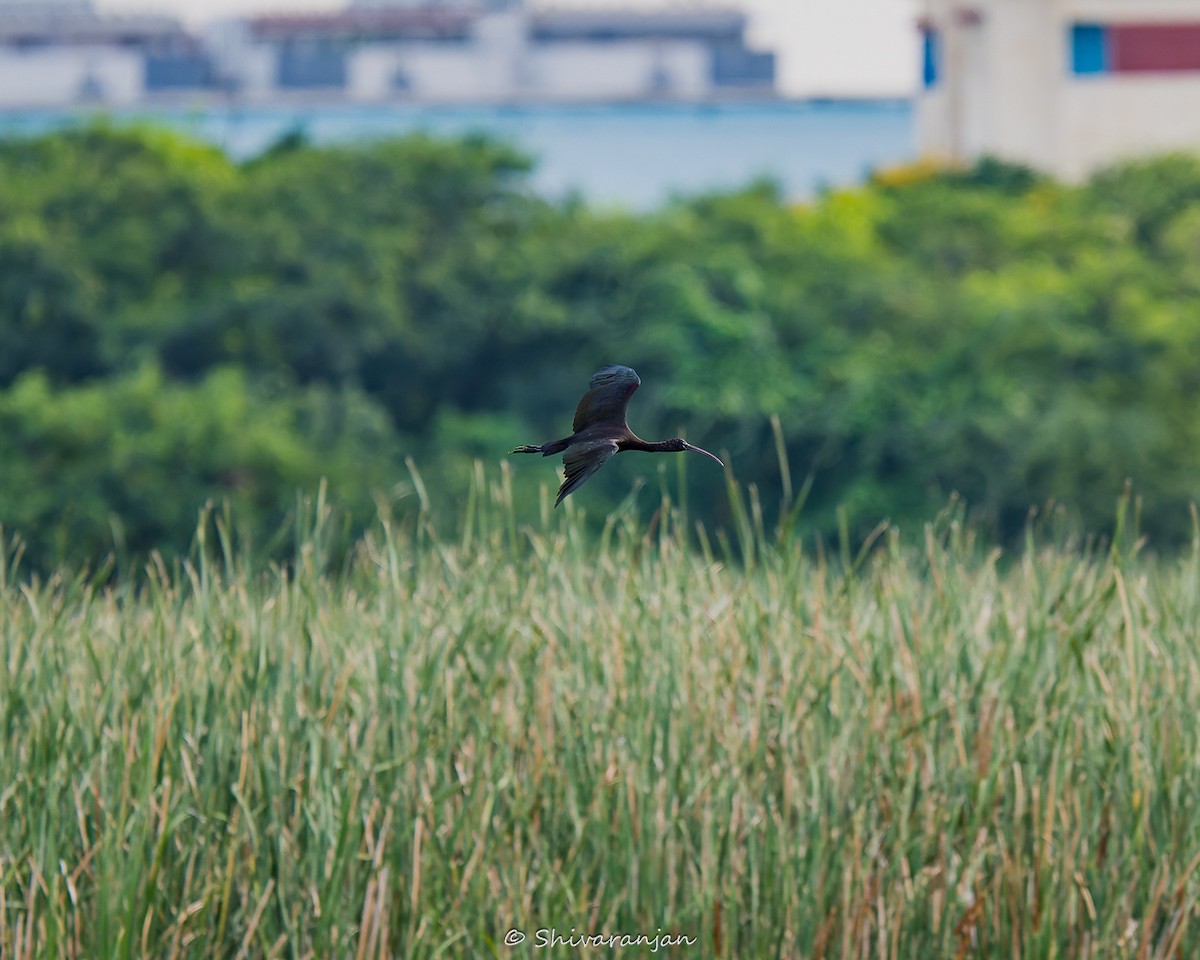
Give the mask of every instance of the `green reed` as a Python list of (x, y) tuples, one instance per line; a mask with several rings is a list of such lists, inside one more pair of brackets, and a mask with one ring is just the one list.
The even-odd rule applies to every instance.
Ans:
[[(628, 503), (591, 536), (577, 502), (518, 516), (507, 471), (477, 477), (456, 527), (437, 523), (417, 467), (409, 465), (419, 500), (409, 514), (389, 515), (342, 560), (344, 532), (322, 494), (298, 509), (292, 560), (263, 573), (238, 552), (235, 517), (206, 512), (191, 560), (101, 576), (64, 571), (44, 582), (21, 577), (19, 547), (7, 537), (0, 557), (0, 957), (394, 957), (593, 956), (604, 947), (535, 948), (535, 933), (692, 936), (695, 945), (661, 947), (664, 955), (696, 958), (1185, 957), (1200, 953), (1196, 914), (1200, 891), (1200, 552), (1159, 560), (1138, 550), (1129, 502), (1112, 548), (1035, 537), (1015, 556), (981, 545), (956, 504), (923, 530), (878, 529), (866, 545), (844, 542), (828, 554), (791, 534), (803, 488), (771, 525), (755, 493), (730, 479), (732, 534), (691, 528), (667, 494), (649, 523)], [(513, 927), (528, 937), (520, 947), (503, 945)]]

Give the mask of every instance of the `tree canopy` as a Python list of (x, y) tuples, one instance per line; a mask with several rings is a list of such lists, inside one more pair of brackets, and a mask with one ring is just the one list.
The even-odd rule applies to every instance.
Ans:
[[(1031, 506), (1060, 502), (1083, 529), (1104, 530), (1127, 478), (1143, 497), (1142, 529), (1166, 547), (1190, 535), (1187, 509), (1200, 483), (1200, 158), (1176, 155), (1117, 166), (1074, 188), (993, 159), (964, 170), (916, 166), (877, 174), (868, 184), (794, 205), (772, 183), (754, 183), (737, 192), (682, 198), (644, 215), (541, 200), (528, 187), (529, 160), (507, 145), (478, 137), (442, 141), (425, 137), (321, 148), (292, 141), (240, 165), (213, 149), (154, 128), (84, 127), (43, 136), (0, 140), (0, 524), (25, 538), (38, 562), (93, 559), (118, 541), (136, 549), (184, 549), (203, 504), (230, 500), (252, 536), (267, 537), (297, 493), (324, 479), (353, 516), (366, 519), (376, 498), (393, 496), (408, 455), (451, 496), (465, 488), (471, 459), (499, 460), (512, 445), (563, 436), (589, 374), (608, 361), (634, 365), (645, 381), (630, 410), (634, 429), (647, 438), (679, 434), (729, 456), (735, 473), (773, 503), (782, 495), (769, 418), (777, 414), (792, 470), (812, 481), (799, 526), (822, 534), (836, 529), (839, 508), (855, 529), (928, 519), (956, 492), (1003, 541), (1019, 536)], [(690, 507), (699, 520), (726, 522), (725, 477), (696, 469), (688, 473)], [(647, 463), (600, 473), (587, 490), (597, 514), (626, 494), (634, 475), (658, 468)], [(528, 509), (540, 483), (554, 484), (547, 462), (514, 464)]]

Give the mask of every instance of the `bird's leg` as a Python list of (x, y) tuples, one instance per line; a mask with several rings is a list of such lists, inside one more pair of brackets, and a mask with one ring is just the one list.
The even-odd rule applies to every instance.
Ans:
[(569, 444), (571, 438), (564, 438), (564, 439), (553, 441), (540, 445), (522, 445), (517, 447), (510, 451), (510, 454), (523, 453), (538, 453), (547, 456), (563, 452)]

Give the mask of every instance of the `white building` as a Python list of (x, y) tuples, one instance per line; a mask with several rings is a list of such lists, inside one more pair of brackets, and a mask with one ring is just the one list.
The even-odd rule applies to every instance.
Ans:
[(340, 13), (261, 16), (230, 26), (212, 41), (221, 73), (247, 101), (319, 96), (363, 102), (394, 99), (432, 102), (612, 101), (657, 98), (699, 99), (735, 95), (771, 95), (774, 90), (774, 55), (748, 49), (744, 40), (746, 17), (737, 10), (677, 7), (652, 11), (624, 9), (528, 9), (518, 0), (463, 0), (435, 5), (358, 0)]
[(259, 16), (213, 25), (197, 37), (170, 16), (100, 16), (88, 0), (0, 0), (0, 109), (75, 105), (132, 106), (164, 100), (234, 98), (247, 102), (302, 100), (453, 102), (608, 101), (647, 99), (697, 99), (774, 94), (774, 56), (745, 46), (746, 16), (734, 9), (675, 4), (657, 9), (528, 9), (522, 0), (353, 0), (339, 13)]
[(210, 87), (214, 79), (208, 58), (178, 21), (170, 17), (149, 15), (99, 16), (87, 0), (0, 0), (0, 108), (49, 107), (73, 104), (131, 105), (157, 93)]
[(1028, 164), (1077, 180), (1096, 168), (1127, 156), (1181, 149), (1200, 150), (1200, 0), (923, 0), (924, 87), (917, 99), (918, 142), (924, 153), (967, 161), (988, 154)]

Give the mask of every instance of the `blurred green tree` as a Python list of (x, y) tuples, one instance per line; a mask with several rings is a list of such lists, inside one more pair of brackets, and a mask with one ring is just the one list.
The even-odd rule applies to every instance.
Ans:
[(204, 504), (229, 503), (239, 520), (239, 533), (260, 546), (280, 529), (299, 492), (314, 493), (323, 479), (344, 509), (361, 525), (374, 514), (373, 492), (387, 492), (395, 484), (396, 441), (383, 414), (356, 392), (313, 387), (277, 395), (251, 385), (237, 368), (216, 369), (195, 385), (171, 384), (153, 367), (85, 385), (56, 389), (41, 372), (23, 375), (0, 399), (0, 515), (6, 528), (23, 536), (39, 564), (99, 558), (118, 549), (138, 555), (152, 549), (187, 550)]
[[(391, 486), (411, 454), (452, 504), (470, 481), (470, 457), (498, 458), (515, 443), (564, 434), (586, 378), (603, 362), (631, 363), (645, 379), (630, 416), (646, 437), (678, 434), (729, 455), (738, 478), (755, 483), (768, 507), (784, 494), (768, 419), (778, 414), (795, 482), (812, 479), (801, 528), (831, 535), (843, 511), (859, 534), (879, 522), (921, 523), (957, 492), (1004, 541), (1020, 536), (1030, 506), (1059, 500), (1086, 530), (1105, 530), (1127, 477), (1145, 497), (1142, 526), (1164, 545), (1181, 541), (1200, 472), (1200, 160), (1178, 155), (1117, 166), (1074, 188), (990, 158), (969, 169), (907, 168), (794, 206), (772, 182), (674, 201), (643, 215), (540, 200), (528, 188), (529, 161), (509, 147), (477, 136), (445, 141), (422, 136), (350, 146), (316, 148), (297, 136), (245, 164), (161, 129), (94, 126), (0, 144), (0, 524), (20, 530), (48, 557), (90, 557), (111, 543), (113, 518), (131, 549), (186, 545), (197, 510), (211, 497), (235, 500), (257, 537), (284, 514), (295, 491), (326, 476), (353, 512), (369, 513), (372, 495)], [(729, 520), (723, 475), (691, 469), (687, 481), (693, 516), (716, 524)], [(617, 502), (645, 467), (632, 460), (588, 485), (594, 515)], [(554, 483), (544, 463), (519, 463), (523, 488)]]

